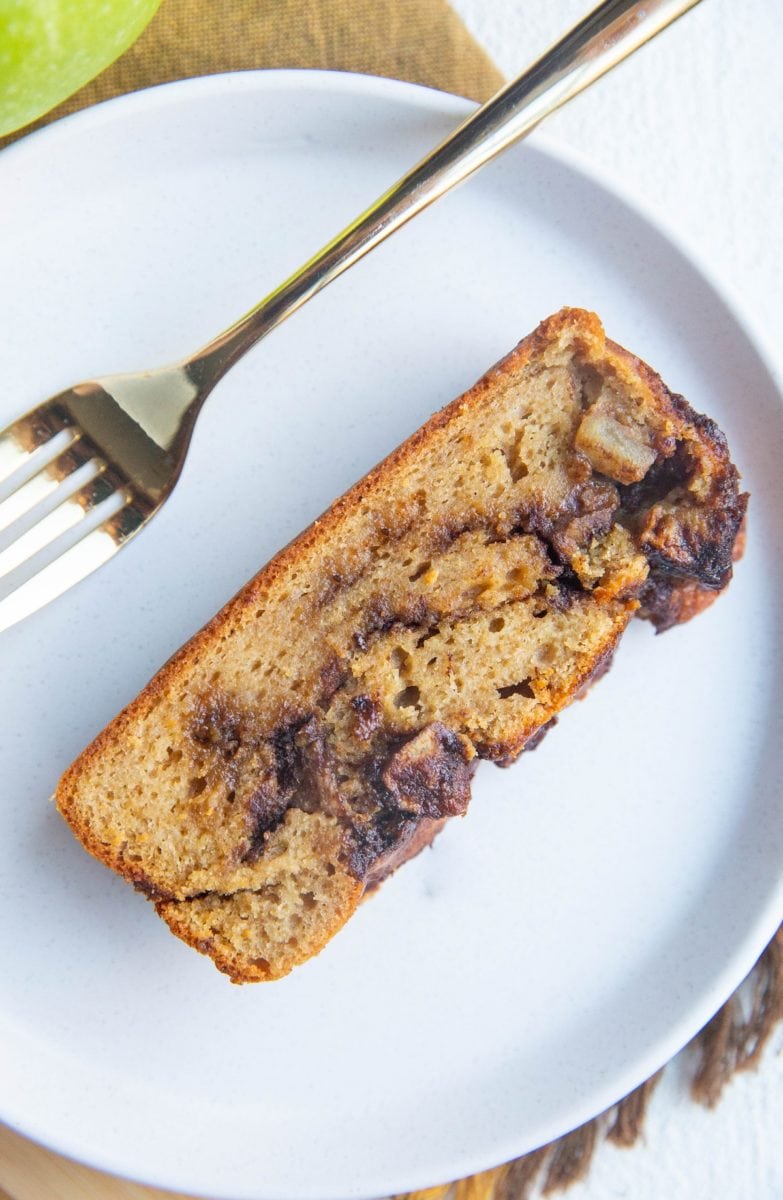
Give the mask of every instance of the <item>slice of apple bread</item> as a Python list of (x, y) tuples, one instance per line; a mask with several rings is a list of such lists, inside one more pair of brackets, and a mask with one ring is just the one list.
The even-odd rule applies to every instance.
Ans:
[(643, 363), (606, 339), (597, 316), (568, 308), (544, 322), (471, 390), (437, 414), (277, 556), (170, 661), (64, 774), (56, 796), (59, 809), (88, 850), (144, 891), (173, 931), (237, 981), (274, 980), (319, 951), (350, 916), (366, 891), (431, 840), (445, 820), (466, 810), (474, 767), (482, 757), (505, 766), (538, 741), (561, 709), (607, 668), (618, 639), (635, 613), (664, 629), (701, 611), (727, 583), (746, 505), (723, 436), (712, 421), (695, 413)]

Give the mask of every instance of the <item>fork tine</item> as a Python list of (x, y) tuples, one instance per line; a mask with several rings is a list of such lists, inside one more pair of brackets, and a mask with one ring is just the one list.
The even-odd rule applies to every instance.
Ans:
[(142, 507), (130, 501), (99, 525), (95, 527), (58, 557), (44, 566), (0, 601), (0, 632), (41, 608), (83, 579), (105, 563), (144, 526), (148, 515)]
[(0, 531), (4, 530), (50, 495), (72, 474), (92, 461), (95, 461), (97, 470), (102, 470), (105, 464), (95, 456), (93, 448), (81, 440), (76, 440), (39, 471), (15, 489), (4, 501), (0, 502)]
[(74, 527), (99, 505), (103, 503), (118, 491), (118, 480), (104, 473), (95, 477), (70, 495), (0, 553), (0, 580), (54, 541), (58, 537)]
[(0, 483), (8, 478), (29, 459), (34, 451), (29, 451), (23, 448), (9, 429), (0, 436)]
[(73, 440), (77, 435), (68, 426), (61, 413), (33, 410), (17, 420), (0, 432), (0, 483), (11, 477), (17, 470), (28, 462), (43, 446), (57, 438), (57, 444), (63, 449), (62, 439), (57, 436), (67, 431)]

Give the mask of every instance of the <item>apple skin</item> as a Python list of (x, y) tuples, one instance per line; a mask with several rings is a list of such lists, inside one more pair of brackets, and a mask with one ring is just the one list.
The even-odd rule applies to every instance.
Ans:
[(125, 51), (139, 36), (159, 6), (161, 0), (0, 0), (0, 136), (16, 131), (48, 112), (98, 74)]

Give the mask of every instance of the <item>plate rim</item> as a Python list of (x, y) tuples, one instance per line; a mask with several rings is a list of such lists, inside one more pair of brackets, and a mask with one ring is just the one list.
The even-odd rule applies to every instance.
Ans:
[[(314, 69), (281, 68), (224, 72), (176, 80), (117, 96), (74, 113), (33, 131), (0, 151), (0, 175), (27, 155), (45, 152), (48, 142), (116, 119), (132, 121), (134, 114), (153, 109), (160, 104), (175, 105), (203, 95), (224, 96), (233, 90), (266, 91), (309, 84), (331, 92), (336, 88), (409, 103), (411, 107), (461, 118), (477, 106), (470, 100), (426, 85), (374, 75)], [(562, 164), (619, 200), (632, 214), (662, 237), (704, 282), (753, 351), (783, 401), (783, 363), (764, 320), (678, 226), (612, 171), (590, 162), (586, 154), (537, 129), (527, 140), (545, 157)], [(715, 1014), (746, 977), (783, 920), (783, 875), (739, 947), (701, 999), (690, 1003), (685, 1016), (643, 1056), (637, 1056), (623, 1074), (623, 1090), (618, 1096), (619, 1074), (613, 1076), (614, 1082), (592, 1092), (590, 1101), (572, 1105), (568, 1112), (579, 1114), (570, 1130), (612, 1105), (671, 1060)], [(20, 1120), (8, 1111), (8, 1096), (0, 1090), (0, 1120), (17, 1133), (64, 1156), (119, 1177), (175, 1190), (185, 1187), (181, 1179), (157, 1172), (154, 1176), (130, 1174), (109, 1155), (87, 1153), (39, 1129), (30, 1114)], [(434, 1172), (432, 1178), (406, 1177), (403, 1170), (393, 1186), (364, 1187), (350, 1195), (370, 1197), (425, 1187), (448, 1178), (461, 1178), (528, 1152), (516, 1146), (499, 1145), (489, 1160), (466, 1149), (456, 1175), (452, 1166)], [(343, 1194), (312, 1186), (309, 1191), (275, 1193), (276, 1200), (344, 1200)], [(267, 1196), (267, 1192), (242, 1191), (243, 1197)], [(535, 1134), (538, 1145), (552, 1139)], [(199, 1196), (198, 1187), (187, 1189)]]

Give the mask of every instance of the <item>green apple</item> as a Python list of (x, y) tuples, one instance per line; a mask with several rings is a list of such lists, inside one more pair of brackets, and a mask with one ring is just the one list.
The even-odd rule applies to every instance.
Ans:
[(18, 130), (49, 111), (104, 69), (135, 41), (159, 6), (160, 0), (0, 0), (0, 136)]

